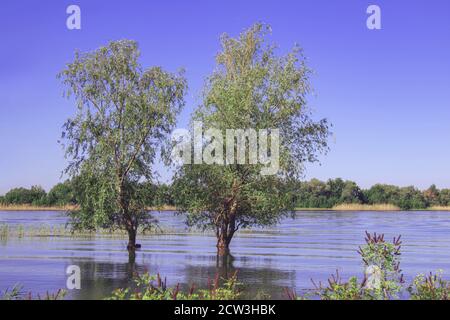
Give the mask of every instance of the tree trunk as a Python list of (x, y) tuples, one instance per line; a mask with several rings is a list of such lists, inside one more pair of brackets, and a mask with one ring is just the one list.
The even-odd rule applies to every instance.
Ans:
[[(136, 270), (135, 269), (136, 251), (134, 250), (128, 250), (129, 255), (128, 259), (128, 263), (129, 273), (127, 274), (134, 275)], [(130, 278), (131, 280), (131, 277)]]
[(229, 246), (236, 230), (235, 206), (234, 205), (231, 211), (227, 216), (227, 220), (223, 220), (221, 226), (218, 227), (216, 231), (217, 241), (217, 256), (220, 257), (228, 256), (230, 253)]
[(129, 239), (128, 243), (127, 248), (129, 251), (134, 251), (136, 248), (136, 232), (133, 227), (128, 230), (128, 235)]
[(227, 238), (225, 234), (220, 234), (220, 235), (217, 242), (217, 256), (219, 257), (223, 257), (228, 256), (230, 252), (229, 249), (229, 241), (225, 238)]
[(217, 256), (216, 259), (216, 266), (217, 274), (222, 278), (228, 279), (229, 276), (234, 270), (233, 264), (234, 258), (231, 254), (229, 254), (225, 256)]

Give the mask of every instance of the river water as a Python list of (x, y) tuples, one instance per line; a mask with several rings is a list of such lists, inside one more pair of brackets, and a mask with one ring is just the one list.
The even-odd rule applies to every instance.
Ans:
[[(293, 288), (300, 292), (314, 288), (310, 279), (325, 282), (337, 269), (344, 279), (354, 275), (362, 277), (362, 267), (357, 251), (358, 246), (364, 244), (364, 231), (384, 233), (388, 239), (402, 234), (402, 268), (407, 280), (411, 280), (414, 275), (442, 269), (445, 277), (450, 277), (450, 212), (325, 212), (298, 212), (295, 219), (285, 219), (278, 226), (241, 232), (236, 235), (231, 246), (232, 258), (228, 265), (217, 264), (214, 238), (213, 234), (194, 232), (186, 229), (182, 216), (176, 216), (171, 212), (155, 213), (163, 229), (168, 230), (168, 234), (151, 235), (138, 238), (143, 247), (137, 254), (135, 264), (129, 264), (125, 238), (98, 237), (74, 238), (69, 236), (51, 237), (11, 237), (0, 239), (0, 292), (17, 284), (22, 284), (24, 292), (42, 293), (53, 292), (66, 287), (66, 267), (77, 264), (81, 269), (81, 290), (70, 290), (67, 299), (98, 299), (109, 295), (113, 289), (128, 286), (133, 272), (159, 273), (166, 278), (169, 285), (181, 284), (186, 286), (195, 283), (197, 287), (205, 286), (210, 278), (220, 275), (230, 274), (237, 270), (240, 282), (244, 283), (246, 291), (252, 296), (265, 293), (276, 299), (284, 298), (283, 288)], [(0, 212), (0, 223), (27, 228), (45, 225), (50, 226), (65, 225), (67, 220), (63, 212)]]

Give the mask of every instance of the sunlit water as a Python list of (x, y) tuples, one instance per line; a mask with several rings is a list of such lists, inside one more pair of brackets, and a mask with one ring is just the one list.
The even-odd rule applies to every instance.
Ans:
[[(135, 265), (129, 265), (125, 239), (101, 238), (39, 237), (9, 238), (0, 242), (0, 292), (19, 283), (23, 286), (23, 290), (38, 293), (53, 292), (66, 286), (66, 268), (70, 265), (79, 265), (82, 271), (81, 290), (70, 291), (67, 297), (74, 299), (98, 299), (110, 294), (113, 289), (128, 286), (133, 271), (159, 273), (167, 279), (169, 285), (177, 284), (205, 286), (210, 278), (238, 270), (239, 279), (252, 295), (263, 292), (270, 294), (274, 298), (283, 298), (283, 288), (294, 288), (298, 291), (314, 288), (310, 280), (324, 281), (338, 269), (344, 280), (352, 275), (362, 276), (362, 267), (357, 251), (358, 246), (364, 244), (364, 231), (384, 233), (388, 239), (401, 234), (403, 242), (402, 268), (407, 280), (411, 280), (414, 275), (442, 269), (445, 276), (450, 276), (450, 212), (317, 212), (298, 212), (296, 219), (286, 219), (274, 227), (242, 232), (236, 235), (231, 246), (233, 260), (230, 266), (218, 266), (216, 262), (215, 239), (213, 235), (189, 232), (184, 226), (183, 217), (175, 216), (170, 212), (156, 214), (163, 229), (170, 230), (170, 234), (152, 235), (138, 238), (143, 247), (137, 254)], [(61, 212), (0, 212), (0, 224), (31, 226), (51, 225), (64, 225), (67, 220)]]

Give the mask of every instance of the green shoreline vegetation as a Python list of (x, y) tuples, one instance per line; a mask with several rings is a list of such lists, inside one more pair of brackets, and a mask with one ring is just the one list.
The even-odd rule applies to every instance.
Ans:
[[(420, 190), (414, 187), (400, 187), (383, 184), (377, 184), (368, 189), (362, 189), (354, 182), (338, 178), (329, 180), (325, 182), (315, 179), (309, 181), (296, 183), (293, 202), (296, 211), (406, 211), (410, 210), (421, 211), (450, 211), (450, 189), (439, 189), (434, 185), (425, 190)], [(77, 193), (76, 179), (55, 185), (48, 193), (41, 186), (34, 186), (29, 189), (25, 188), (13, 188), (0, 198), (0, 211), (70, 211), (77, 210), (79, 201)], [(177, 211), (176, 202), (173, 195), (173, 186), (165, 184), (143, 184), (145, 202), (149, 211)]]
[[(78, 205), (51, 206), (38, 206), (30, 204), (24, 204), (20, 205), (0, 205), (0, 211), (56, 211), (60, 212), (67, 211), (73, 211), (78, 209)], [(177, 211), (176, 207), (168, 205), (162, 205), (164, 206), (150, 207), (147, 208), (148, 211)]]
[[(450, 206), (434, 206), (421, 209), (415, 209), (403, 210), (399, 207), (387, 204), (371, 205), (347, 204), (343, 204), (330, 208), (295, 208), (294, 211), (299, 212), (318, 211), (322, 212), (327, 211), (331, 212), (354, 211), (366, 211), (385, 212), (408, 211), (450, 211)], [(76, 205), (70, 206), (44, 206), (22, 205), (0, 205), (0, 211), (11, 212), (18, 211), (16, 212), (31, 211), (38, 212), (51, 211), (60, 212), (76, 210), (77, 206)], [(161, 207), (149, 207), (147, 211), (173, 212), (179, 210), (174, 206), (170, 206), (166, 205)]]

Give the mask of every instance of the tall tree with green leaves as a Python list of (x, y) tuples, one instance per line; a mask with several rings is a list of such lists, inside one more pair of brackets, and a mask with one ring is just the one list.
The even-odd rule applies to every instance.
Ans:
[[(260, 170), (267, 166), (264, 162), (251, 162), (249, 148), (246, 152), (246, 162), (239, 162), (236, 158), (238, 152), (234, 153), (234, 161), (228, 161), (225, 165), (211, 164), (186, 164), (179, 166), (174, 179), (174, 185), (176, 204), (180, 212), (186, 212), (188, 225), (214, 230), (217, 238), (217, 251), (219, 257), (228, 256), (230, 244), (234, 235), (239, 229), (254, 226), (265, 226), (275, 224), (283, 217), (293, 212), (292, 181), (302, 175), (304, 162), (315, 162), (320, 152), (326, 152), (328, 148), (329, 125), (326, 119), (314, 121), (307, 107), (307, 97), (311, 90), (310, 85), (311, 70), (307, 66), (301, 50), (297, 46), (286, 56), (277, 56), (273, 45), (267, 44), (265, 37), (270, 30), (266, 25), (256, 24), (236, 38), (223, 35), (221, 39), (222, 49), (216, 58), (217, 68), (207, 81), (201, 106), (196, 109), (192, 121), (201, 121), (204, 130), (217, 129), (224, 134), (219, 140), (226, 141), (226, 131), (232, 129), (241, 129), (268, 130), (271, 139), (266, 139), (268, 154), (275, 155), (279, 151), (279, 171), (272, 175), (262, 175)], [(245, 140), (232, 139), (234, 149), (251, 144), (250, 137), (246, 135)], [(275, 150), (273, 130), (278, 128), (280, 140), (279, 149)], [(225, 150), (216, 149), (212, 151), (213, 156), (224, 154)], [(261, 138), (257, 143), (258, 148), (262, 147)]]
[(94, 230), (99, 227), (126, 230), (129, 236), (128, 249), (134, 252), (138, 228), (145, 230), (152, 226), (153, 219), (146, 209), (142, 181), (152, 181), (154, 175), (152, 168), (158, 150), (162, 150), (176, 121), (176, 117), (182, 108), (187, 84), (182, 72), (174, 74), (165, 71), (159, 67), (144, 69), (139, 62), (140, 53), (137, 42), (127, 40), (111, 42), (106, 46), (89, 53), (77, 53), (74, 60), (59, 75), (67, 89), (66, 93), (69, 98), (73, 96), (77, 107), (76, 115), (66, 121), (62, 135), (67, 157), (71, 160), (65, 172), (76, 178), (74, 185), (80, 209), (71, 213), (73, 228)]

